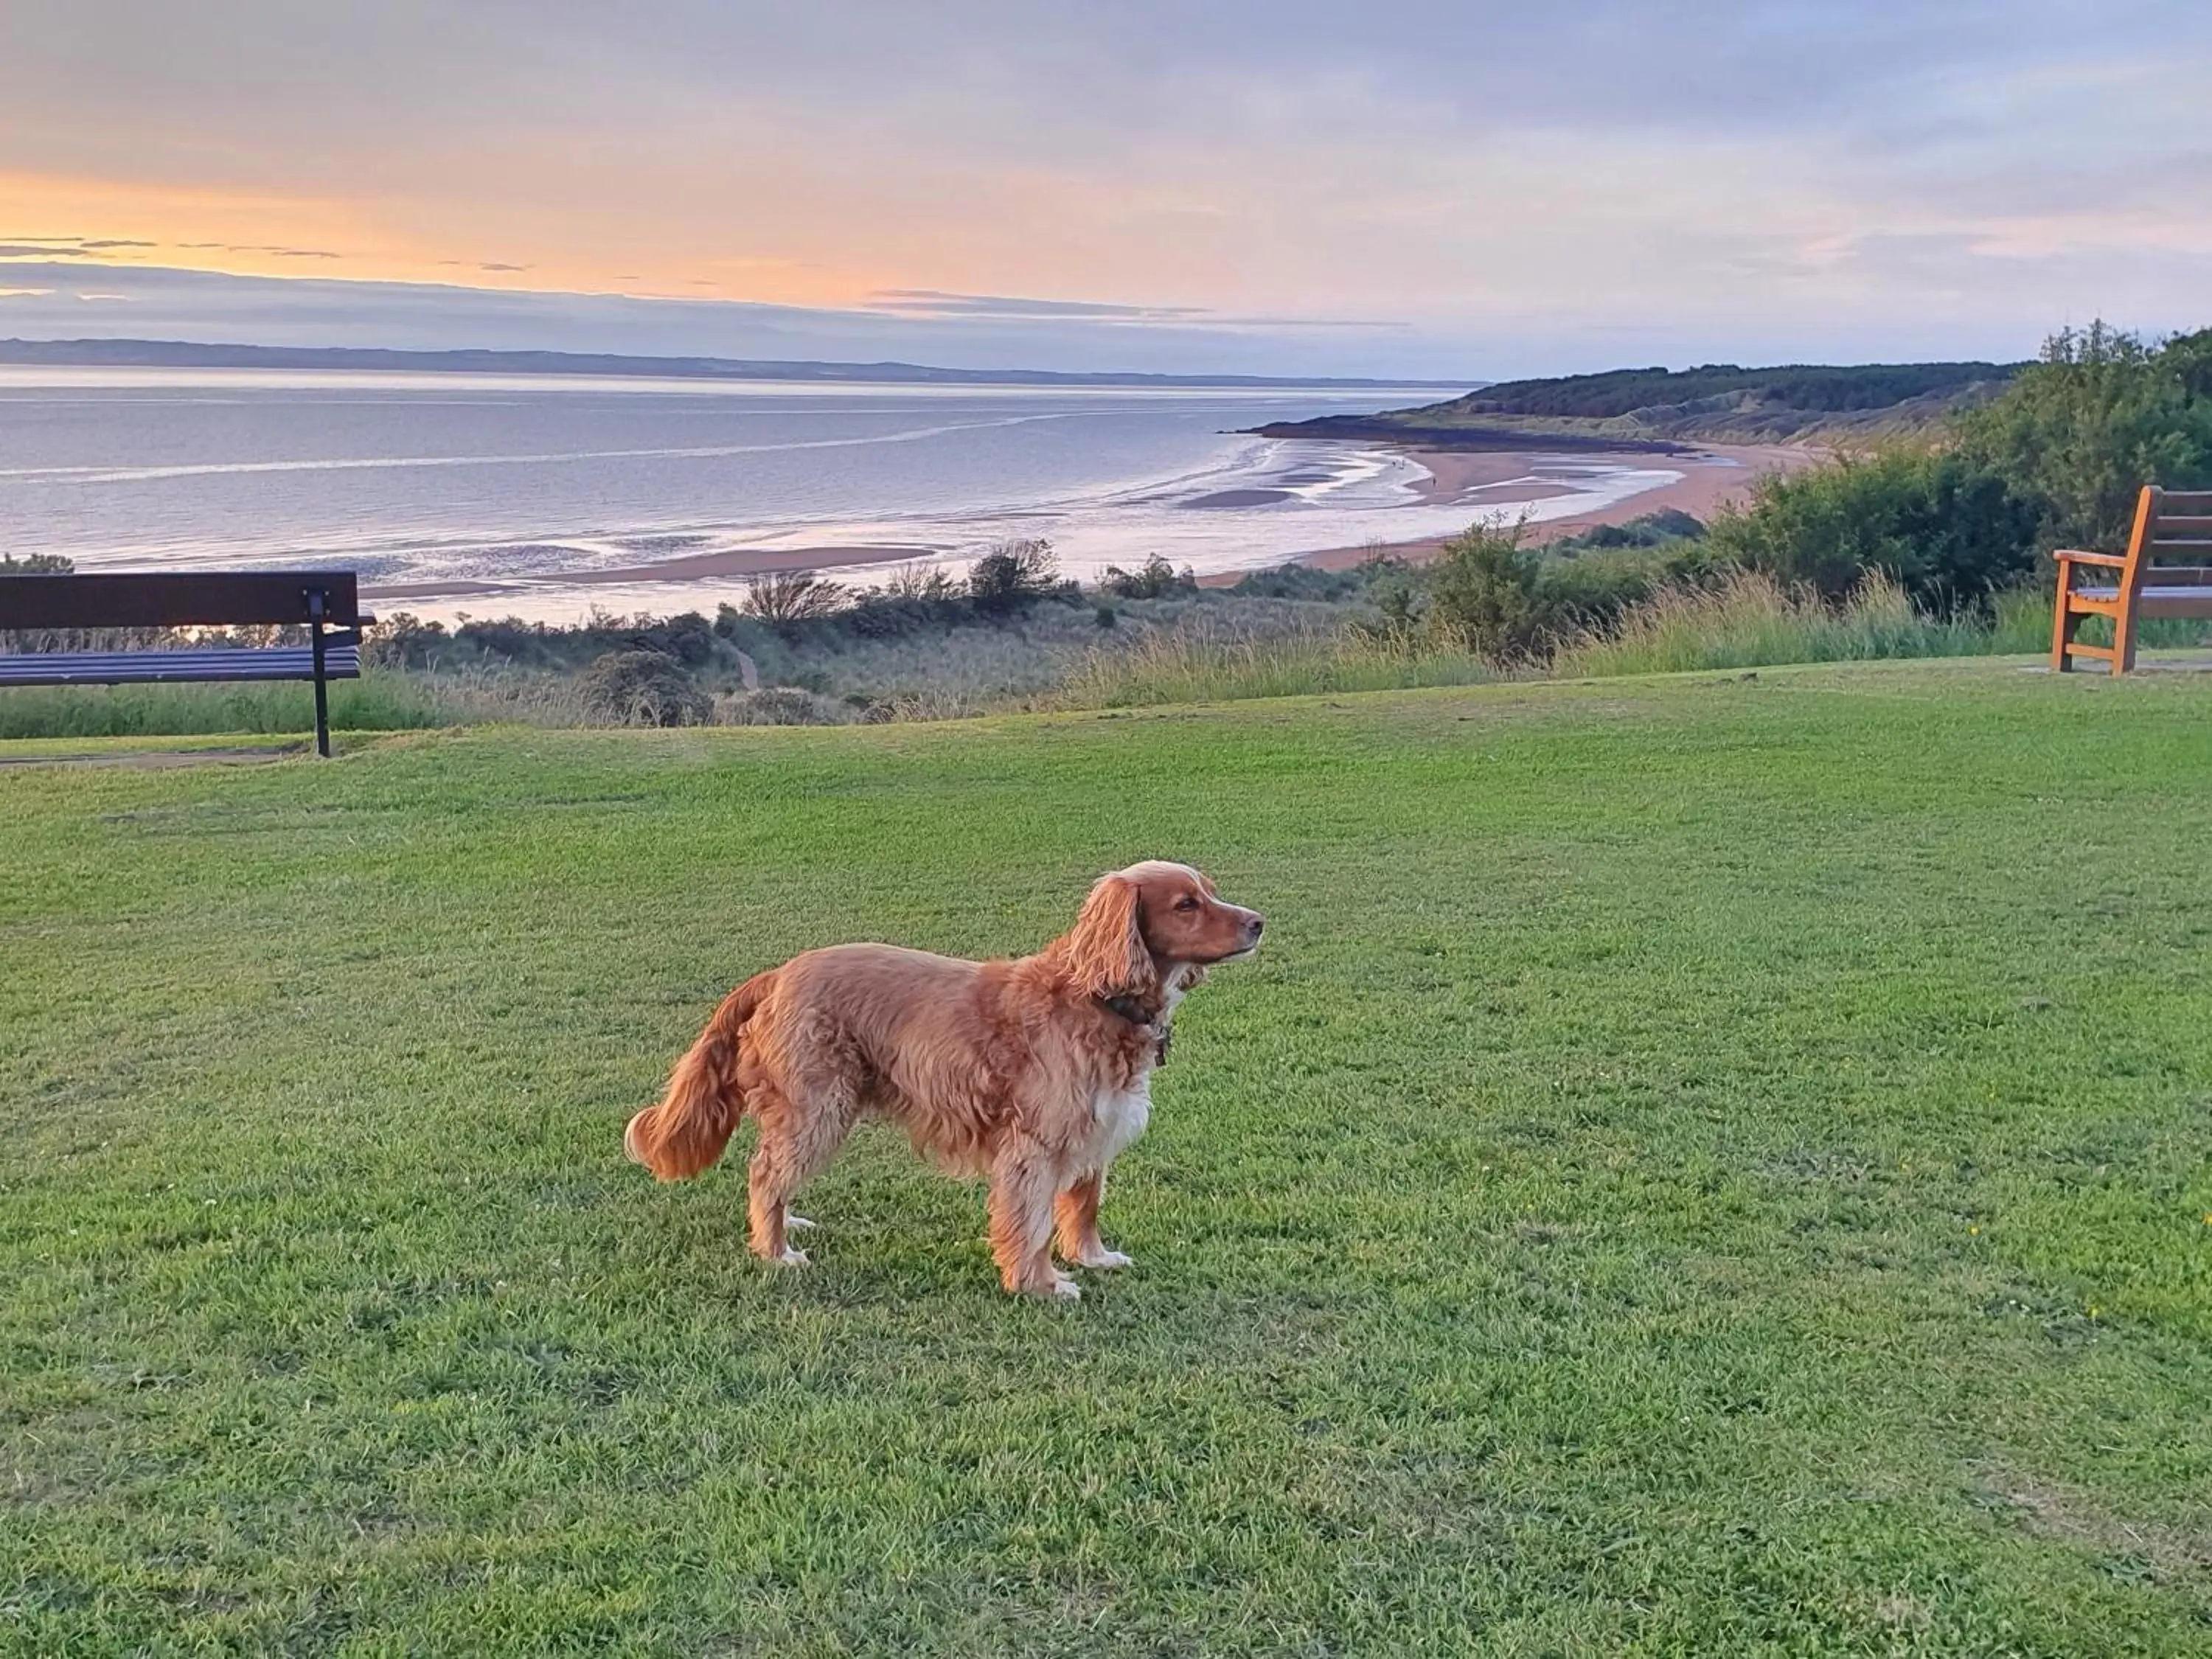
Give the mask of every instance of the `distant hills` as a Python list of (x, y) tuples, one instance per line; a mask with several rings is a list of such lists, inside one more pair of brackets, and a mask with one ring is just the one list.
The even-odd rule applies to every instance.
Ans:
[(1668, 448), (1696, 442), (1783, 443), (1872, 439), (1921, 428), (1990, 398), (2023, 365), (1969, 362), (1906, 364), (1743, 366), (1709, 365), (1682, 370), (1652, 368), (1493, 384), (1445, 402), (1371, 416), (1334, 416), (1261, 428), (1266, 435), (1382, 439), (1449, 447), (1508, 447), (1533, 440), (1569, 447)]
[(1348, 390), (1467, 388), (1469, 380), (1069, 373), (1024, 369), (969, 370), (890, 362), (868, 363), (629, 356), (550, 351), (475, 349), (421, 351), (362, 348), (280, 347), (126, 339), (31, 340), (0, 339), (0, 364), (51, 366), (399, 371), (425, 373), (579, 375), (746, 380), (1218, 389), (1318, 387)]

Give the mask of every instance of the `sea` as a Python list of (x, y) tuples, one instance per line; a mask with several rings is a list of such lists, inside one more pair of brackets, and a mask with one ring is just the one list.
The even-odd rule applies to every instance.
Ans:
[[(402, 373), (0, 367), (0, 552), (62, 554), (82, 570), (339, 565), (356, 569), (383, 611), (571, 621), (593, 612), (668, 614), (742, 596), (741, 560), (848, 566), (857, 548), (880, 562), (835, 574), (863, 586), (897, 563), (939, 563), (951, 573), (1008, 540), (1049, 541), (1063, 574), (1085, 580), (1159, 556), (1205, 574), (1269, 567), (1310, 552), (1455, 533), (1483, 512), (1431, 499), (1426, 469), (1408, 454), (1358, 443), (1254, 437), (1250, 428), (1328, 414), (1364, 413), (1437, 400), (1435, 389), (1158, 389), (791, 383)], [(1679, 473), (1611, 460), (1557, 457), (1540, 479), (1567, 492), (1510, 509), (1540, 520), (1583, 514), (1675, 480)]]

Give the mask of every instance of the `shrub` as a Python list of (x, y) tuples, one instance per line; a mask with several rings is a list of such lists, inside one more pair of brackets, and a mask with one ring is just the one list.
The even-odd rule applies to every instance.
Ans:
[(898, 567), (878, 588), (860, 593), (838, 619), (840, 625), (863, 639), (892, 638), (932, 626), (947, 628), (972, 623), (975, 618), (962, 586), (936, 565), (915, 563)]
[(1133, 573), (1109, 565), (1100, 583), (1101, 590), (1115, 597), (1129, 599), (1154, 599), (1182, 593), (1196, 593), (1199, 585), (1194, 570), (1187, 566), (1180, 573), (1163, 556), (1155, 552), (1140, 569)]
[(2013, 489), (2002, 476), (1961, 453), (1894, 448), (1793, 474), (1771, 474), (1758, 483), (1747, 507), (1719, 514), (1711, 528), (1707, 544), (1714, 557), (1839, 600), (1877, 572), (1896, 581), (1914, 601), (1945, 614), (1982, 605), (1991, 593), (2019, 580), (2033, 568), (2038, 507), (2033, 499)]
[(1367, 586), (1369, 578), (1385, 565), (1399, 565), (1401, 562), (1379, 557), (1352, 571), (1334, 571), (1295, 563), (1249, 573), (1224, 591), (1231, 597), (1331, 601), (1352, 597)]
[(1526, 521), (1506, 530), (1478, 524), (1446, 544), (1431, 568), (1425, 627), (1432, 639), (1447, 647), (1468, 651), (1492, 663), (1513, 664), (1542, 654), (1543, 620), (1537, 601), (1539, 556), (1522, 546)]
[(1055, 591), (1059, 585), (1056, 558), (1048, 541), (1033, 538), (1000, 544), (976, 562), (968, 578), (969, 599), (978, 614), (1000, 618), (1027, 608)]
[(592, 714), (620, 726), (669, 726), (705, 723), (712, 717), (713, 702), (672, 656), (653, 651), (623, 651), (607, 653), (592, 663), (583, 677), (584, 705)]
[(382, 617), (366, 632), (361, 653), (363, 664), (397, 667), (421, 668), (433, 665), (453, 641), (442, 623), (425, 623), (410, 612), (401, 611)]
[(1612, 624), (1629, 608), (1647, 599), (1656, 588), (1668, 582), (1691, 580), (1694, 567), (1692, 561), (1665, 556), (1651, 547), (1631, 544), (1608, 546), (1602, 550), (1547, 557), (1539, 568), (1534, 599), (1545, 632), (1554, 638)]
[(708, 665), (716, 659), (716, 637), (708, 619), (696, 611), (676, 614), (656, 627), (647, 638), (639, 640), (640, 648), (661, 650), (691, 669)]
[(1583, 550), (1642, 549), (1661, 547), (1671, 542), (1700, 539), (1705, 533), (1707, 526), (1692, 515), (1674, 508), (1666, 508), (1615, 525), (1601, 525), (1552, 544), (1547, 550), (1553, 557), (1572, 557)]
[(18, 556), (0, 555), (0, 574), (72, 574), (75, 569), (74, 562), (67, 556), (35, 553)]
[(933, 604), (957, 604), (961, 597), (960, 584), (949, 576), (939, 564), (913, 562), (896, 568), (882, 584), (881, 592), (887, 596), (905, 600)]
[(1374, 617), (1356, 618), (1352, 625), (1352, 631), (1364, 640), (1399, 649), (1412, 648), (1422, 632), (1425, 590), (1409, 567), (1402, 566), (1377, 574), (1367, 591), (1375, 612)]
[(749, 580), (742, 612), (786, 632), (799, 624), (830, 617), (845, 609), (852, 599), (845, 586), (808, 571), (775, 571), (754, 578)]

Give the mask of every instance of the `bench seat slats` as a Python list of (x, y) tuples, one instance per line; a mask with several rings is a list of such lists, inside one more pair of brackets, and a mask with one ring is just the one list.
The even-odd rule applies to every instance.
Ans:
[[(2148, 604), (2166, 600), (2212, 600), (2212, 586), (2203, 584), (2148, 586), (2137, 590), (2136, 597), (2141, 603)], [(2076, 589), (2073, 596), (2079, 602), (2100, 605), (2115, 605), (2123, 597), (2118, 589)]]
[[(204, 683), (231, 681), (304, 681), (314, 678), (313, 649), (307, 647), (105, 653), (30, 653), (0, 654), (0, 685), (53, 685), (88, 684)], [(325, 678), (359, 678), (359, 647), (352, 644), (325, 647)]]

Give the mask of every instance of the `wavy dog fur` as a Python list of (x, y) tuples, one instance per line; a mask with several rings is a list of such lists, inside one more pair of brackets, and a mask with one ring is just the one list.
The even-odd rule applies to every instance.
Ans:
[(1128, 1263), (1099, 1238), (1097, 1214), (1105, 1170), (1149, 1118), (1149, 1076), (1162, 1054), (1173, 1007), (1210, 966), (1251, 954), (1264, 925), (1258, 914), (1222, 901), (1206, 876), (1185, 865), (1149, 860), (1100, 878), (1069, 932), (1030, 957), (977, 963), (882, 944), (845, 945), (808, 951), (740, 985), (726, 998), (673, 1072), (662, 1101), (632, 1117), (624, 1133), (627, 1154), (665, 1182), (694, 1177), (717, 1161), (744, 1116), (759, 1130), (749, 1170), (750, 1249), (764, 1258), (798, 1266), (807, 1257), (787, 1243), (790, 1202), (864, 1117), (898, 1121), (922, 1155), (951, 1172), (988, 1176), (992, 1251), (1007, 1290), (1073, 1298), (1080, 1290), (1054, 1265), (1053, 1243), (1067, 1261), (1099, 1268)]

